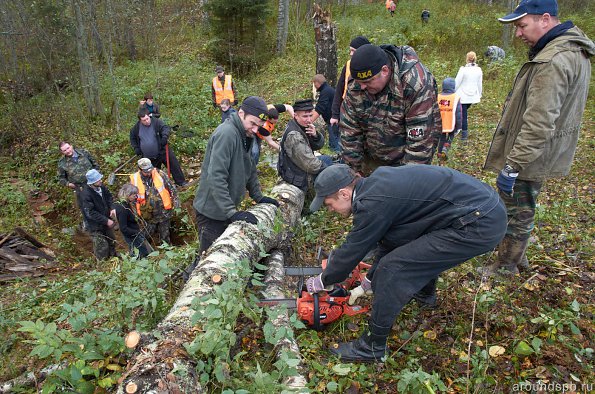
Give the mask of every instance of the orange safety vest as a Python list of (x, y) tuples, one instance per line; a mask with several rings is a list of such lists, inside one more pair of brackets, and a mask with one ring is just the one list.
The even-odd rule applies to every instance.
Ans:
[(453, 132), (455, 127), (456, 121), (456, 110), (459, 101), (459, 97), (454, 93), (450, 94), (438, 94), (438, 103), (442, 120), (442, 133), (448, 133)]
[(233, 104), (235, 100), (233, 91), (232, 86), (232, 79), (231, 75), (226, 74), (225, 79), (224, 86), (222, 86), (220, 80), (216, 75), (213, 79), (213, 87), (215, 94), (216, 104), (220, 104), (223, 99), (229, 99), (232, 104)]
[(387, 11), (390, 7), (390, 4), (391, 0), (386, 0), (385, 4)]
[(343, 95), (343, 99), (345, 98), (348, 86), (349, 79), (351, 75), (350, 72), (350, 65), (351, 59), (349, 59), (346, 64), (346, 69), (344, 83)]
[[(159, 174), (157, 169), (154, 167), (151, 173), (154, 186), (158, 192), (163, 202), (164, 209), (168, 210), (172, 209), (172, 204), (171, 197), (168, 190), (164, 186), (163, 178)], [(137, 200), (136, 204), (137, 212), (141, 216), (141, 206), (146, 203), (146, 189), (141, 177), (140, 171), (130, 175), (130, 183), (138, 188)]]

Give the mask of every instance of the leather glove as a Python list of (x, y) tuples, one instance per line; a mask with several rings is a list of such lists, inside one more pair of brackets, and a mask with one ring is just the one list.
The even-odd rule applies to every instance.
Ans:
[(277, 207), (279, 207), (279, 202), (275, 199), (270, 197), (264, 196), (257, 201), (257, 203), (266, 203), (274, 205)]
[(519, 173), (509, 165), (507, 164), (504, 168), (499, 174), (496, 181), (497, 187), (499, 191), (511, 197), (512, 197), (514, 185)]
[(242, 221), (256, 225), (257, 223), (258, 225), (258, 220), (252, 213), (244, 211), (237, 211), (230, 219), (231, 222)]
[(308, 292), (312, 294), (317, 293), (323, 291), (329, 291), (333, 289), (332, 285), (330, 286), (325, 287), (321, 280), (322, 272), (320, 275), (313, 277), (308, 278), (306, 281), (306, 287)]
[(367, 279), (367, 277), (366, 276), (359, 286), (352, 290), (351, 289), (350, 297), (348, 301), (348, 305), (353, 305), (357, 299), (365, 294), (365, 295), (369, 295), (373, 294), (372, 288), (371, 285), (371, 281)]

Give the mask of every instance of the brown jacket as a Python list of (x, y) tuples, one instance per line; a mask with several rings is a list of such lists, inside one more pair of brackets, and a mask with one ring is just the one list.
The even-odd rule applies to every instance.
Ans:
[(552, 177), (568, 175), (570, 169), (578, 141), (581, 120), (587, 99), (591, 72), (590, 56), (595, 55), (595, 45), (578, 27), (573, 27), (565, 33), (549, 42), (532, 60), (525, 63), (517, 75), (512, 89), (506, 101), (501, 119), (496, 129), (486, 160), (484, 168), (499, 171), (507, 164), (520, 171), (519, 179), (537, 181)]

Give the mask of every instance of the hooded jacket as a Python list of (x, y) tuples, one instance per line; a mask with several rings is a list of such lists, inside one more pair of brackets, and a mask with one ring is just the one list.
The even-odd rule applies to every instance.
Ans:
[(578, 142), (581, 120), (587, 100), (591, 71), (590, 57), (595, 54), (595, 45), (578, 27), (572, 27), (561, 35), (551, 40), (534, 58), (523, 65), (518, 73), (504, 106), (503, 113), (494, 135), (486, 160), (484, 168), (500, 171), (507, 163), (519, 171), (519, 179), (530, 181), (541, 181), (545, 178), (568, 175)]
[(238, 114), (234, 112), (227, 121), (219, 125), (209, 139), (203, 163), (200, 181), (193, 204), (194, 210), (210, 219), (224, 221), (231, 218), (237, 211), (237, 207), (243, 199), (247, 189), (253, 201), (258, 201), (263, 197), (257, 176), (256, 167), (249, 154), (251, 144), (253, 139), (248, 138)]

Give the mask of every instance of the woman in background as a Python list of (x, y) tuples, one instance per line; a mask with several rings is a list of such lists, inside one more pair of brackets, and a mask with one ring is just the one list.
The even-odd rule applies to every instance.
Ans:
[(462, 130), (461, 137), (462, 141), (466, 141), (468, 138), (468, 108), (473, 104), (479, 103), (482, 95), (482, 69), (476, 64), (477, 58), (476, 53), (472, 51), (467, 53), (466, 58), (466, 65), (461, 67), (460, 68), (456, 77), (456, 94), (460, 97), (460, 101), (462, 105)]

